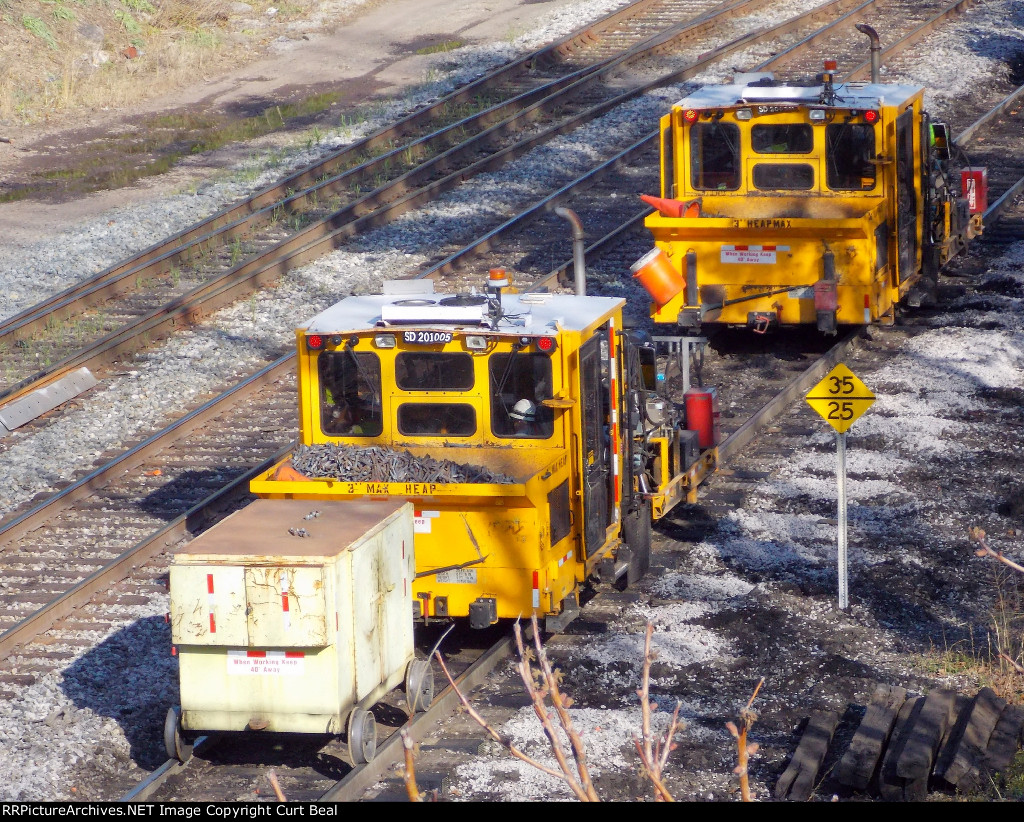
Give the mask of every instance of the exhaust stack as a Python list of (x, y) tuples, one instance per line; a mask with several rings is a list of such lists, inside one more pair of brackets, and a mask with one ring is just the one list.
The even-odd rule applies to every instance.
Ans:
[(562, 207), (557, 207), (554, 212), (559, 216), (569, 221), (572, 226), (573, 234), (573, 255), (575, 291), (576, 296), (586, 296), (586, 277), (585, 270), (584, 237), (582, 222), (576, 213), (570, 209)]
[(877, 84), (880, 80), (880, 54), (881, 50), (879, 37), (874, 29), (869, 25), (862, 23), (855, 24), (856, 29), (870, 38), (871, 83)]

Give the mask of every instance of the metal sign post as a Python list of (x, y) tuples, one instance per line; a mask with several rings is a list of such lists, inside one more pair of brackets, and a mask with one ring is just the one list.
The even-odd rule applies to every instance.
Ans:
[(848, 587), (846, 473), (846, 432), (852, 425), (875, 401), (875, 396), (844, 364), (838, 364), (824, 379), (808, 392), (805, 399), (836, 431), (837, 455), (838, 541), (838, 568), (839, 608), (843, 610), (849, 608)]
[(848, 607), (847, 532), (846, 477), (846, 433), (836, 433), (837, 452), (838, 540), (838, 578), (839, 608), (844, 610)]

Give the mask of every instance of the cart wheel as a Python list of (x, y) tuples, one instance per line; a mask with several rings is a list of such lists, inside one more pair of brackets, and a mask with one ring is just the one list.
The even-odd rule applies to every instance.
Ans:
[(349, 715), (347, 726), (347, 742), (350, 756), (354, 765), (367, 763), (372, 760), (376, 752), (376, 726), (373, 714), (367, 710), (356, 708)]
[(164, 731), (164, 739), (165, 749), (169, 757), (185, 763), (192, 757), (193, 745), (186, 742), (182, 734), (180, 714), (180, 707), (174, 706), (169, 709), (165, 718)]
[(425, 712), (433, 702), (434, 694), (434, 678), (432, 668), (429, 660), (423, 660), (413, 659), (409, 664), (407, 670), (405, 684), (406, 697), (409, 708), (412, 713)]

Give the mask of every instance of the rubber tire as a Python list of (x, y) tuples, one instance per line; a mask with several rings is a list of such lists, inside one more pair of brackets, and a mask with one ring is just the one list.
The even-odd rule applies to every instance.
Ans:
[(352, 764), (356, 766), (370, 762), (375, 756), (377, 744), (377, 736), (375, 718), (370, 711), (354, 707), (348, 718), (347, 727), (347, 745)]
[(432, 703), (434, 698), (434, 677), (432, 668), (429, 660), (412, 659), (407, 668), (405, 683), (406, 698), (409, 709), (412, 714), (426, 711)]
[(175, 706), (169, 709), (165, 718), (164, 729), (164, 739), (165, 749), (169, 758), (185, 764), (192, 756), (193, 746), (185, 741), (181, 731), (180, 708)]
[(645, 576), (650, 567), (652, 531), (652, 505), (650, 500), (645, 500), (636, 506), (632, 512), (624, 509), (622, 528), (623, 540), (632, 553), (626, 575), (626, 587), (633, 586)]

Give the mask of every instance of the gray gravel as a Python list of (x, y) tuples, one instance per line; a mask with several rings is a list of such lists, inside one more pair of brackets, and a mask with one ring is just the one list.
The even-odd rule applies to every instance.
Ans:
[[(213, 322), (180, 335), (135, 362), (132, 369), (92, 391), (78, 407), (38, 434), (13, 436), (0, 458), (0, 515), (69, 478), (66, 453), (75, 453), (78, 464), (150, 429), (201, 394), (250, 369), (269, 347), (290, 348), (295, 324), (348, 294), (375, 291), (384, 278), (397, 278), (420, 265), (439, 243), (439, 230), (459, 226), (446, 240), (466, 239), (484, 217), (509, 214), (517, 205), (532, 201), (538, 178), (546, 185), (588, 165), (593, 156), (610, 145), (624, 146), (653, 128), (657, 118), (685, 89), (677, 86), (640, 99), (573, 134), (538, 149), (510, 169), (474, 179), (440, 201), (391, 225), (363, 236), (323, 260), (290, 274), (278, 287), (219, 314)], [(146, 607), (125, 609), (123, 621), (66, 669), (47, 674), (12, 701), (0, 706), (0, 800), (63, 800), (82, 796), (77, 787), (94, 775), (132, 772), (160, 760), (159, 737), (163, 713), (176, 697), (176, 668), (167, 653), (169, 638), (161, 617), (167, 610), (166, 596), (156, 596)], [(0, 249), (0, 315), (8, 316), (146, 245), (149, 238), (182, 229), (291, 170), (307, 164), (319, 153), (345, 144), (445, 90), (439, 86), (393, 104), (374, 122), (326, 136), (314, 153), (300, 146), (273, 166), (260, 166), (256, 180), (245, 167), (193, 190), (112, 212), (32, 247)], [(445, 80), (456, 82), (510, 56), (513, 48), (524, 52), (619, 6), (620, 2), (580, 2), (577, 14), (563, 14), (511, 45), (445, 54), (448, 63), (459, 59), (463, 68)], [(959, 83), (983, 83), (995, 57), (982, 56), (959, 62)], [(725, 651), (702, 628), (698, 653), (680, 632), (680, 655), (690, 660)], [(1007, 367), (1018, 375), (1023, 364), (1020, 328), (1007, 331)], [(999, 2), (978, 16), (978, 27), (1004, 25), (1011, 16)], [(788, 17), (815, 1), (777, 3), (771, 16)], [(734, 65), (754, 64), (764, 57), (752, 53), (732, 58)], [(945, 37), (951, 51), (976, 53)], [(907, 79), (928, 84), (930, 67), (921, 67), (922, 76)], [(737, 580), (729, 595), (741, 596), (748, 588)], [(939, 60), (935, 68), (948, 72), (949, 62)], [(610, 728), (613, 719), (593, 719)], [(463, 776), (467, 783), (486, 775)], [(953, 80), (942, 73), (937, 84)], [(676, 615), (681, 622), (694, 616)]]

